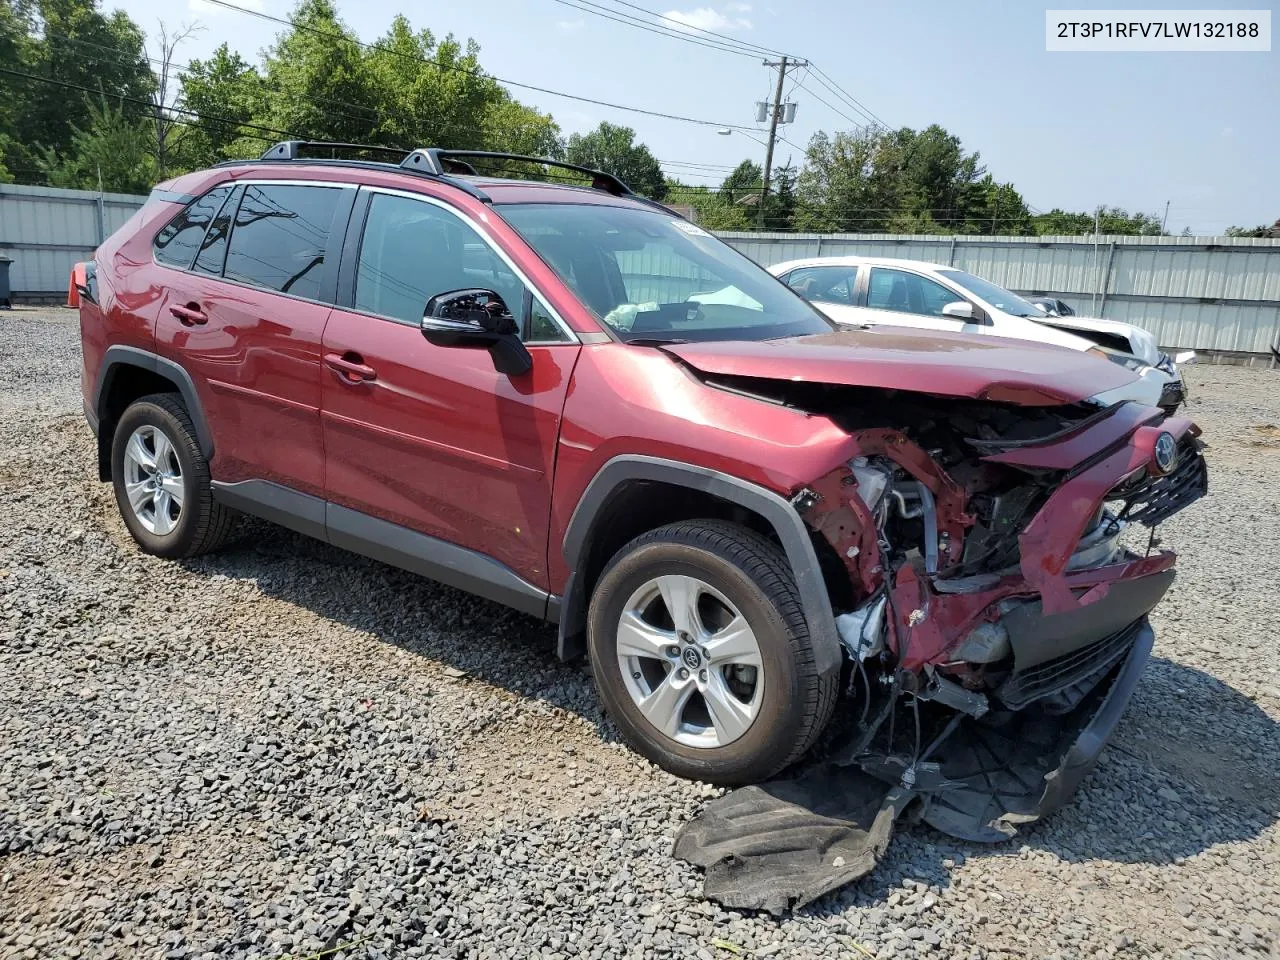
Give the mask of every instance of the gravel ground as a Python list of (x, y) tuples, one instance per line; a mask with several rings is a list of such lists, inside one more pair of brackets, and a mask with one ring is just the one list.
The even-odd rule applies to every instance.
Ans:
[(285, 957), (352, 957), (933, 957), (1280, 957), (1280, 732), (1279, 609), (1272, 594), (1280, 576), (1280, 372), (1192, 366), (1193, 414), (1211, 442), (1213, 494), (1166, 525), (1164, 541), (1183, 550), (1179, 580), (1156, 614), (1157, 651), (1115, 741), (1070, 807), (1001, 848), (962, 844), (922, 827), (902, 829), (874, 874), (783, 921), (721, 909), (700, 898), (700, 872), (670, 857), (673, 835), (716, 790), (672, 778), (626, 751), (598, 709), (586, 668), (557, 662), (550, 628), (495, 606), (264, 524), (249, 524), (237, 545), (217, 556), (177, 564), (140, 555), (119, 521), (109, 487), (96, 482), (91, 438), (80, 416), (78, 326), (67, 310), (0, 312), (0, 957)]

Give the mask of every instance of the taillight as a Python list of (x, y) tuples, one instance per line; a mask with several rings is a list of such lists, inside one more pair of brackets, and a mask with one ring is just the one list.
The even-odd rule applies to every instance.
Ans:
[(96, 264), (92, 261), (77, 263), (73, 266), (69, 281), (67, 300), (67, 307), (80, 307), (81, 300), (97, 304), (96, 283)]

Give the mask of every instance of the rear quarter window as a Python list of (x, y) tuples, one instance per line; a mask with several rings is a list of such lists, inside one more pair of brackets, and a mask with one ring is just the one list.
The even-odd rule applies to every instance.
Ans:
[(193, 201), (166, 225), (157, 235), (153, 244), (154, 256), (158, 262), (182, 269), (190, 268), (209, 226), (232, 191), (232, 185), (224, 185), (216, 188)]

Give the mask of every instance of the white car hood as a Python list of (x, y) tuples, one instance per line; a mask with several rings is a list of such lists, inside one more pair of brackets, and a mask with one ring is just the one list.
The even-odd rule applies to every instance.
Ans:
[(1130, 344), (1129, 352), (1149, 365), (1154, 365), (1159, 362), (1159, 349), (1153, 336), (1143, 329), (1127, 323), (1099, 318), (1073, 316), (1066, 317), (1051, 316), (1032, 321), (1046, 327), (1103, 333), (1120, 337)]

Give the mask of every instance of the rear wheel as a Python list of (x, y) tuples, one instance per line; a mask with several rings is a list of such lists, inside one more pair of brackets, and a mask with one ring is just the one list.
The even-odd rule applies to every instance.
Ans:
[(810, 747), (828, 721), (835, 702), (838, 674), (819, 675), (793, 576), (779, 547), (752, 531), (727, 522), (707, 520), (673, 524), (645, 534), (621, 549), (602, 573), (592, 597), (588, 621), (588, 638), (594, 677), (604, 705), (633, 749), (676, 775), (725, 785), (765, 780), (801, 756)]
[(174, 394), (152, 394), (132, 403), (120, 418), (113, 437), (112, 476), (118, 506), (130, 534), (146, 552), (171, 558), (192, 556), (218, 549), (229, 536), (234, 513), (211, 498), (209, 466), (196, 440), (195, 429), (180, 399)]

